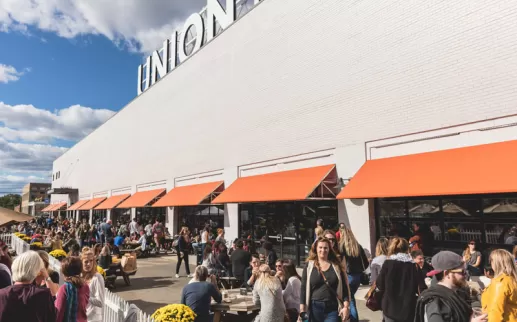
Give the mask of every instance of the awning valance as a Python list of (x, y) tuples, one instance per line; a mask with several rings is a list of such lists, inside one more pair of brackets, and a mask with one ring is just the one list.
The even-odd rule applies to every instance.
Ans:
[(56, 205), (54, 204), (50, 204), (48, 205), (44, 208), (40, 211), (42, 212), (46, 212), (51, 211), (51, 209)]
[(275, 201), (291, 201), (313, 199), (321, 199), (336, 198), (333, 189), (336, 182), (335, 164), (315, 167), (299, 169), (239, 178), (217, 197), (212, 202), (213, 204), (232, 203), (245, 203)]
[(156, 199), (163, 195), (167, 189), (156, 189), (153, 190), (138, 192), (133, 195), (117, 206), (115, 208), (139, 208), (144, 207), (152, 203)]
[(199, 184), (177, 187), (173, 189), (153, 205), (153, 207), (161, 207), (184, 206), (193, 206), (198, 205), (204, 202), (209, 203), (224, 189), (224, 181), (217, 181), (219, 182), (214, 182)]
[(77, 210), (90, 210), (94, 208), (106, 199), (106, 197), (100, 197), (98, 198), (94, 198), (89, 201), (78, 208)]
[(63, 210), (61, 209), (67, 205), (67, 203), (65, 202), (58, 202), (60, 203), (53, 204), (51, 208), (48, 210), (46, 211), (54, 211)]
[(421, 196), (456, 195), (517, 192), (517, 172), (515, 168), (517, 161), (517, 141), (503, 142), (432, 152), (373, 160), (368, 160), (338, 195), (337, 199), (356, 199)]
[(95, 210), (105, 210), (112, 209), (131, 196), (131, 194), (121, 194), (123, 195), (118, 195), (112, 196), (107, 199), (101, 203), (96, 207), (95, 206)]
[(85, 200), (80, 200), (75, 203), (67, 209), (68, 211), (79, 210), (77, 209), (84, 205), (91, 200), (87, 199)]

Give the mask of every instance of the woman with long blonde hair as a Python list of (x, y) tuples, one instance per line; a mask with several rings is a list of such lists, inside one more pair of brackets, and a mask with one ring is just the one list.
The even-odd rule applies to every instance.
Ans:
[(89, 287), (90, 291), (90, 296), (86, 311), (88, 322), (102, 322), (104, 314), (104, 300), (105, 296), (104, 285), (104, 278), (97, 270), (96, 258), (93, 250), (88, 247), (84, 247), (82, 250), (81, 257), (83, 268), (81, 276)]
[(494, 272), (494, 277), (491, 282), (482, 295), (482, 307), (484, 312), (488, 314), (488, 322), (497, 321), (513, 322), (517, 321), (517, 271), (512, 254), (503, 249), (496, 249), (490, 255), (490, 260), (491, 266)]
[(325, 238), (318, 238), (311, 248), (307, 262), (302, 274), (300, 298), (300, 315), (309, 313), (309, 321), (313, 322), (338, 321), (340, 316), (343, 321), (349, 316), (351, 294), (346, 273), (346, 269), (338, 256), (334, 251), (329, 240)]
[(274, 276), (271, 275), (271, 270), (269, 266), (263, 263), (259, 268), (258, 277), (253, 290), (253, 301), (255, 305), (260, 305), (261, 309), (259, 314), (257, 317), (257, 321), (264, 322), (283, 322), (286, 311), (285, 305), (283, 299), (282, 286), (280, 280)]
[(363, 247), (359, 244), (350, 228), (346, 226), (341, 229), (341, 235), (339, 243), (339, 249), (341, 257), (346, 259), (348, 280), (350, 287), (351, 298), (350, 309), (350, 322), (358, 322), (359, 318), (355, 300), (355, 294), (359, 288), (362, 274), (369, 266), (369, 262)]
[(372, 284), (376, 281), (377, 277), (378, 276), (387, 257), (388, 251), (388, 244), (389, 242), (387, 238), (381, 237), (376, 244), (375, 255), (371, 263), (371, 272), (370, 283)]

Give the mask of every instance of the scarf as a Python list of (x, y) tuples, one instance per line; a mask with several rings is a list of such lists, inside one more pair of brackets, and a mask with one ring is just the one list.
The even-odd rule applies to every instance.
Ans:
[(413, 261), (412, 257), (408, 254), (404, 253), (399, 253), (389, 256), (389, 257), (390, 260), (394, 260), (404, 262), (413, 262)]
[(425, 306), (434, 300), (440, 301), (445, 306), (449, 308), (451, 315), (451, 322), (469, 322), (472, 314), (472, 310), (468, 302), (459, 296), (457, 292), (442, 285), (436, 285), (422, 292), (422, 293), (417, 302), (414, 322), (421, 322), (425, 321)]
[(66, 306), (66, 308), (63, 321), (66, 322), (76, 322), (77, 320), (78, 302), (78, 292), (77, 288), (73, 284), (69, 282), (65, 282), (65, 289), (67, 301)]

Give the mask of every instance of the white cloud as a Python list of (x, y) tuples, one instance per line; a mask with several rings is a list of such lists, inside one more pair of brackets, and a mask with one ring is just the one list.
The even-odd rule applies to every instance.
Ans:
[(10, 141), (51, 142), (54, 138), (72, 141), (80, 140), (106, 121), (116, 113), (106, 109), (96, 109), (75, 105), (53, 112), (37, 108), (32, 105), (10, 105), (0, 102), (0, 121), (4, 126), (0, 126), (0, 137)]
[(6, 141), (5, 139), (0, 137), (0, 169), (12, 175), (16, 172), (35, 173), (46, 173), (51, 170), (53, 161), (67, 150), (67, 148), (41, 144), (37, 144), (15, 143)]
[[(31, 69), (27, 68), (22, 71), (18, 71), (15, 67), (3, 64), (0, 64), (0, 83), (4, 83), (7, 84), (8, 82), (12, 82), (16, 81), (27, 72), (31, 71), (29, 70)], [(1, 32), (1, 27), (0, 30)]]
[(21, 194), (22, 189), (25, 184), (30, 183), (48, 183), (51, 181), (50, 178), (45, 178), (44, 176), (26, 175), (0, 175), (0, 196), (11, 193)]
[(36, 27), (41, 30), (53, 32), (64, 38), (72, 38), (82, 35), (103, 35), (118, 45), (122, 45), (134, 51), (149, 52), (159, 47), (162, 41), (170, 35), (178, 26), (182, 26), (185, 20), (191, 13), (200, 11), (205, 4), (207, 0), (157, 0), (153, 1), (133, 0), (0, 0), (0, 31), (27, 31), (28, 26)]

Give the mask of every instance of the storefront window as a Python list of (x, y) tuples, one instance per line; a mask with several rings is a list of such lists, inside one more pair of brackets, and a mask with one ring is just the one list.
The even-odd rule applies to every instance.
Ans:
[(154, 223), (155, 220), (158, 219), (164, 222), (166, 209), (165, 207), (159, 207), (155, 208), (151, 207), (146, 207), (144, 208), (136, 208), (136, 218), (139, 223), (144, 226), (148, 223)]
[(130, 222), (131, 214), (131, 209), (112, 209), (110, 214), (113, 223), (128, 223)]
[(208, 224), (212, 229), (212, 237), (216, 237), (218, 228), (224, 228), (224, 206), (218, 205), (212, 206), (198, 206), (182, 207), (178, 207), (179, 221), (179, 226), (186, 226), (196, 235)]
[(402, 199), (377, 199), (375, 207), (378, 231), (377, 237), (388, 236), (400, 236), (408, 239), (414, 232), (414, 225), (427, 225), (434, 235), (435, 243), (434, 250), (447, 249), (460, 252), (464, 249), (469, 241), (474, 240), (480, 244), (481, 250), (496, 247), (503, 247), (509, 249), (515, 244), (517, 245), (517, 194), (501, 194), (486, 198), (482, 195), (474, 195), (466, 197), (438, 197), (434, 199), (416, 199), (412, 198)]
[(491, 244), (503, 244), (511, 246), (517, 245), (517, 199), (513, 198), (493, 198), (491, 199), (483, 199), (483, 212), (485, 227), (486, 243)]
[(105, 210), (93, 210), (93, 223), (105, 222), (107, 215), (107, 211)]
[(379, 221), (379, 228), (380, 236), (398, 236), (403, 237), (409, 239), (411, 234), (408, 224), (406, 213), (406, 202), (403, 200), (396, 200), (378, 199)]
[[(240, 205), (240, 212), (239, 225), (241, 237), (254, 239), (257, 245), (260, 246), (260, 241), (267, 241), (271, 242), (279, 258), (296, 260), (295, 261), (300, 263), (304, 262), (310, 248), (314, 240), (314, 230), (317, 219), (322, 219), (326, 229), (336, 229), (338, 225), (337, 210), (337, 203), (334, 201), (313, 201), (297, 203), (293, 202), (277, 203), (247, 204)], [(262, 251), (259, 247), (259, 252)]]
[(408, 200), (409, 226), (412, 231), (412, 236), (416, 230), (416, 224), (424, 230), (429, 230), (433, 233), (435, 242), (442, 240), (442, 230), (440, 224), (441, 213), (440, 211), (439, 202), (436, 198), (436, 200)]

